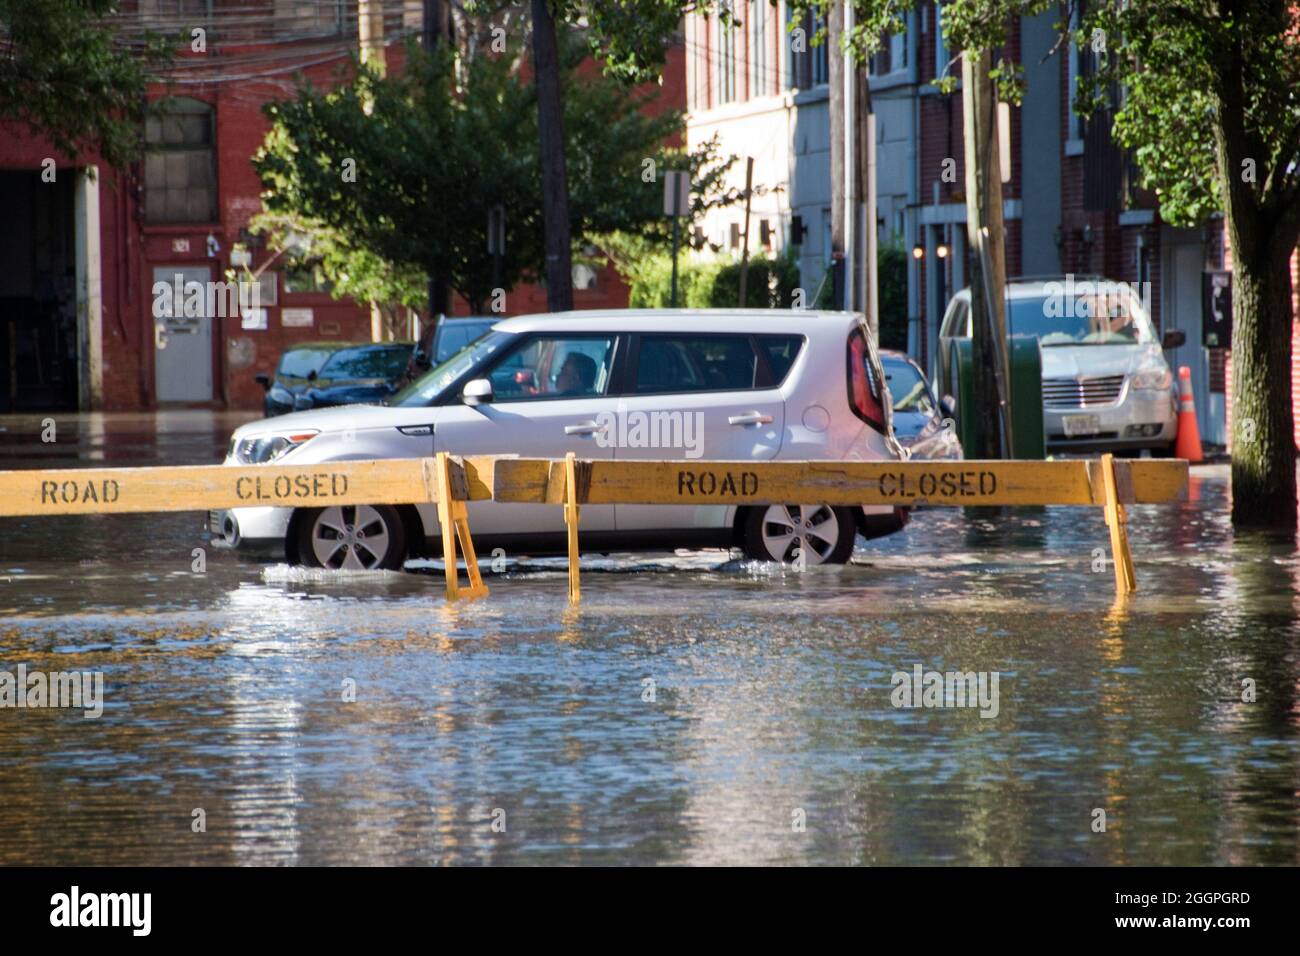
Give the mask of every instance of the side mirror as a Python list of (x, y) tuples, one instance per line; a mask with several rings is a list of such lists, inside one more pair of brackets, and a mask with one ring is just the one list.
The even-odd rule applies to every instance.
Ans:
[(263, 387), (264, 391), (269, 392), (272, 384), (271, 377), (265, 373), (259, 373), (254, 376), (255, 381)]
[(954, 398), (950, 395), (944, 395), (940, 400), (939, 404), (946, 417), (951, 418), (955, 418), (957, 413), (957, 406)]
[(1176, 329), (1167, 331), (1163, 334), (1162, 345), (1162, 349), (1174, 349), (1183, 346), (1186, 342), (1186, 335), (1185, 331)]
[(462, 399), (465, 405), (474, 406), (489, 403), (493, 400), (493, 389), (491, 381), (486, 378), (473, 379), (466, 384), (462, 392)]

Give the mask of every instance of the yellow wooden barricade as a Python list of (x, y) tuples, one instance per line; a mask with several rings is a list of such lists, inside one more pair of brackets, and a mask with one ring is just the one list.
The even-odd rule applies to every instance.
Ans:
[(1123, 595), (1137, 590), (1126, 528), (1126, 504), (1174, 502), (1186, 498), (1188, 463), (1181, 460), (1122, 460), (1106, 454), (1100, 460), (887, 462), (834, 461), (584, 461), (570, 455), (566, 460), (502, 458), (495, 462), (492, 498), (499, 501), (562, 504), (568, 529), (570, 597), (575, 602), (581, 597), (578, 575), (578, 523), (581, 504), (633, 504), (764, 505), (813, 502), (833, 505), (964, 506), (1067, 505), (1102, 506), (1110, 533), (1117, 592)]

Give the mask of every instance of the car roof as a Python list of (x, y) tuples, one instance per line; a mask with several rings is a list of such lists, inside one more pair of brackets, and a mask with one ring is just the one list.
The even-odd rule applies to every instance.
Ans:
[(524, 315), (501, 320), (493, 326), (493, 330), (518, 334), (539, 331), (588, 332), (593, 325), (603, 325), (610, 331), (639, 332), (677, 332), (682, 331), (784, 333), (817, 330), (848, 329), (862, 321), (859, 313), (807, 310), (737, 309), (646, 309), (584, 310)]

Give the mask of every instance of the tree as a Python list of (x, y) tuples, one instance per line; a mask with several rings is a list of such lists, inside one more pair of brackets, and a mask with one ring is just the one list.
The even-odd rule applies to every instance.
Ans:
[[(430, 58), (412, 49), (405, 73), (385, 78), (358, 66), (355, 80), (327, 92), (303, 85), (294, 100), (268, 106), (272, 127), (253, 163), (264, 183), (266, 213), (258, 222), (278, 236), (277, 245), (312, 246), (312, 253), (341, 291), (363, 276), (390, 291), (382, 300), (405, 302), (411, 271), (444, 276), (475, 312), (486, 312), (498, 290), (545, 275), (546, 266), (534, 87), (520, 76), (517, 56), (479, 56), (462, 63), (458, 75), (449, 50)], [(681, 114), (648, 115), (644, 107), (653, 95), (599, 75), (564, 87), (565, 151), (577, 158), (568, 181), (569, 221), (574, 242), (587, 242), (612, 231), (653, 232), (659, 224), (661, 187), (642, 178), (647, 158), (656, 169), (679, 163), (717, 163), (701, 149), (693, 159), (663, 144), (681, 129)], [(507, 240), (499, 276), (486, 252), (489, 212), (498, 205), (506, 210)], [(562, 77), (577, 69), (583, 51), (564, 34)]]
[(137, 54), (117, 41), (111, 22), (103, 20), (116, 10), (116, 0), (0, 0), (0, 119), (20, 122), (37, 135), (45, 137), (61, 152), (71, 156), (90, 151), (98, 152), (110, 165), (122, 166), (139, 154), (148, 70), (164, 61), (168, 51), (160, 39), (147, 34)]
[[(572, 308), (571, 251), (574, 227), (569, 207), (568, 156), (565, 149), (564, 112), (560, 106), (563, 88), (557, 39), (564, 23), (581, 28), (587, 39), (589, 53), (602, 64), (605, 74), (631, 84), (658, 78), (664, 64), (666, 41), (676, 32), (686, 9), (708, 9), (712, 0), (634, 0), (531, 0), (532, 20), (531, 42), (537, 97), (539, 152), (545, 228), (546, 265), (545, 274), (549, 310), (560, 311)], [(482, 11), (493, 6), (489, 0), (467, 3), (467, 9)]]
[(1122, 85), (1123, 95), (1115, 105), (1114, 134), (1120, 144), (1133, 150), (1145, 187), (1156, 190), (1162, 218), (1176, 225), (1195, 225), (1220, 208), (1225, 216), (1233, 261), (1233, 368), (1232, 519), (1236, 527), (1296, 528), (1295, 442), (1291, 395), (1292, 292), (1289, 263), (1300, 236), (1300, 14), (1294, 0), (1145, 0), (1140, 4), (1104, 6), (1088, 17), (1078, 39), (1104, 51), (1095, 80), (1081, 95), (1081, 108), (1096, 107), (1110, 84)]

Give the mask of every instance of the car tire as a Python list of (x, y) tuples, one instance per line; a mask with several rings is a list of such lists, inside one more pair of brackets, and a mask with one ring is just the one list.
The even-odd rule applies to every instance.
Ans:
[(742, 546), (748, 556), (755, 560), (788, 563), (797, 560), (797, 549), (801, 549), (805, 564), (844, 564), (849, 560), (854, 546), (856, 527), (851, 508), (825, 505), (774, 505), (752, 508), (746, 514), (742, 530)]
[(347, 505), (299, 510), (291, 526), (299, 562), (307, 567), (353, 570), (401, 570), (407, 557), (406, 531), (400, 513), (389, 505)]

